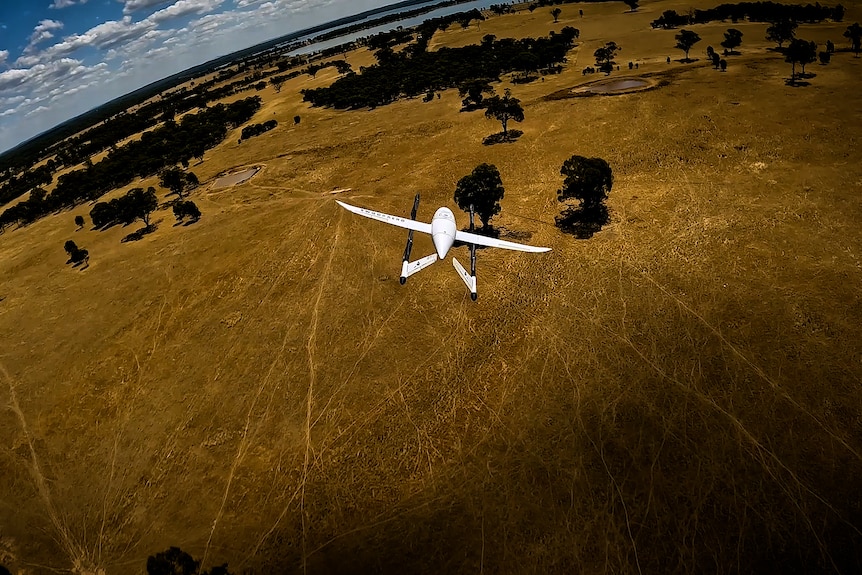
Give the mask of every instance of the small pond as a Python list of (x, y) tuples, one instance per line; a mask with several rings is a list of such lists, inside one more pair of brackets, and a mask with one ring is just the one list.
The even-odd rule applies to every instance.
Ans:
[(220, 189), (230, 187), (241, 183), (247, 180), (256, 174), (261, 169), (258, 167), (254, 167), (218, 178), (213, 184), (212, 189)]

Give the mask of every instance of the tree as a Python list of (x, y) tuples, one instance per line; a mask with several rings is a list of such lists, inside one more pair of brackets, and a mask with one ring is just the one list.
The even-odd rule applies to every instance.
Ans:
[(277, 93), (279, 93), (285, 81), (285, 77), (277, 76), (270, 79), (269, 81)]
[(486, 110), (485, 114), (486, 118), (496, 118), (502, 125), (504, 138), (508, 138), (507, 126), (508, 120), (513, 120), (517, 122), (522, 122), (524, 118), (524, 112), (519, 99), (511, 97), (510, 89), (506, 89), (503, 97), (496, 95), (490, 97), (485, 100)]
[(796, 76), (795, 67), (798, 62), (802, 67), (802, 72), (804, 75), (804, 66), (815, 61), (817, 56), (817, 46), (815, 42), (810, 42), (800, 39), (793, 39), (790, 43), (786, 51), (786, 61), (792, 63), (792, 68), (791, 83), (794, 83)]
[(685, 61), (689, 63), (689, 51), (695, 44), (701, 40), (698, 34), (695, 32), (683, 29), (675, 37), (677, 42), (675, 46), (685, 52)]
[(766, 39), (777, 43), (780, 50), (784, 43), (795, 38), (795, 31), (797, 27), (797, 23), (794, 20), (784, 19), (775, 22), (767, 28), (767, 34)]
[(76, 225), (79, 229), (81, 228), (85, 225), (85, 221), (83, 217), (84, 216), (79, 215), (77, 216), (76, 216), (74, 220)]
[(862, 50), (862, 26), (857, 22), (850, 26), (849, 25), (843, 35), (843, 36), (849, 39), (856, 57), (859, 57), (860, 50)]
[(721, 42), (721, 46), (728, 50), (731, 54), (735, 53), (735, 49), (741, 45), (743, 33), (736, 29), (730, 28), (724, 33), (725, 40)]
[(613, 68), (616, 52), (621, 49), (615, 42), (611, 41), (606, 43), (604, 46), (599, 48), (594, 51), (594, 56), (596, 60), (596, 63), (600, 70), (609, 74)]
[(192, 172), (187, 173), (175, 166), (162, 170), (160, 174), (159, 184), (182, 199), (185, 192), (199, 185), (199, 181), (196, 175)]
[(483, 163), (476, 167), (471, 174), (465, 176), (458, 181), (454, 195), (454, 200), (462, 210), (469, 213), (471, 204), (482, 222), (483, 229), (487, 229), (489, 220), (500, 211), (499, 201), (504, 197), (504, 190), (498, 169), (494, 165)]
[(194, 560), (192, 556), (176, 547), (170, 547), (169, 549), (154, 556), (148, 557), (146, 566), (148, 575), (196, 575), (198, 571), (199, 562)]
[(77, 249), (70, 254), (70, 262), (76, 265), (84, 262), (88, 262), (89, 256), (88, 250), (81, 248), (82, 249)]
[(721, 71), (724, 72), (726, 71), (727, 67), (727, 62), (725, 59), (721, 59), (719, 63)]
[(201, 216), (201, 212), (193, 201), (176, 201), (173, 206), (173, 212), (178, 222), (180, 222), (187, 216), (191, 217), (192, 222), (199, 220)]
[(466, 97), (462, 100), (462, 104), (465, 109), (473, 109), (482, 107), (484, 98), (483, 94), (492, 94), (494, 90), (490, 84), (490, 80), (486, 79), (473, 79), (463, 83), (458, 88), (459, 96)]
[(633, 12), (637, 10), (639, 4), (639, 0), (624, 0), (624, 3), (630, 7), (630, 11)]
[(66, 253), (70, 255), (74, 252), (78, 250), (78, 248), (75, 242), (71, 240), (67, 240), (64, 244), (64, 249)]
[(606, 161), (600, 158), (587, 158), (582, 156), (574, 155), (565, 161), (561, 168), (560, 173), (565, 176), (562, 188), (558, 191), (558, 201), (563, 202), (572, 199), (578, 199), (582, 208), (587, 211), (594, 210), (602, 205), (612, 187), (613, 181), (612, 170)]
[(145, 191), (141, 188), (134, 188), (121, 198), (121, 220), (130, 222), (140, 218), (148, 229), (150, 225), (149, 219), (151, 214), (158, 206), (158, 201), (154, 187), (150, 187)]
[(551, 12), (552, 15), (554, 19), (554, 23), (558, 23), (558, 19), (562, 11), (560, 8), (554, 8)]
[(818, 55), (819, 56), (819, 60), (822, 65), (827, 65), (830, 61), (831, 57), (831, 53), (828, 51), (820, 51)]

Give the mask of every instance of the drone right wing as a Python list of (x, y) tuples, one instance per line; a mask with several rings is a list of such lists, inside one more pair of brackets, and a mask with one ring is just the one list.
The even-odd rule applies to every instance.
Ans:
[(552, 248), (532, 246), (498, 239), (467, 232), (457, 231), (455, 237), (455, 241), (459, 241), (464, 243), (481, 245), (489, 247), (493, 247), (519, 251), (538, 253), (550, 251)]

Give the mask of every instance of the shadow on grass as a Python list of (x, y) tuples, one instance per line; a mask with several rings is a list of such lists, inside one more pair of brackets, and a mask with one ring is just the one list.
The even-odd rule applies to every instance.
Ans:
[(122, 239), (120, 243), (125, 243), (133, 241), (137, 241), (143, 238), (144, 236), (156, 231), (157, 228), (155, 223), (154, 223), (129, 234)]
[(519, 137), (523, 135), (523, 132), (519, 130), (509, 130), (506, 132), (501, 132), (487, 136), (483, 141), (483, 145), (488, 146), (503, 143), (511, 143), (516, 141)]
[(785, 85), (791, 87), (802, 87), (809, 86), (810, 82), (805, 81), (801, 81), (797, 78), (791, 78), (785, 80)]
[(175, 227), (182, 226), (186, 227), (198, 222), (200, 218), (192, 218), (194, 219), (184, 220), (179, 220), (172, 226)]
[(568, 210), (562, 213), (555, 218), (555, 222), (558, 228), (565, 233), (569, 233), (580, 239), (588, 239), (601, 230), (603, 226), (609, 222), (609, 212), (606, 206), (602, 204), (597, 207), (588, 209), (581, 207)]

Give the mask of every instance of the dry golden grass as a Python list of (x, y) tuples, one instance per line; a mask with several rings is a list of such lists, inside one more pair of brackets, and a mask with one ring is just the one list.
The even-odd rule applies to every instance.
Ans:
[[(855, 480), (861, 474), (862, 266), (862, 153), (857, 105), (862, 61), (842, 52), (803, 89), (784, 86), (790, 67), (766, 49), (761, 25), (743, 24), (744, 44), (724, 75), (701, 65), (664, 64), (674, 32), (649, 30), (648, 21), (680, 3), (659, 2), (627, 15), (622, 4), (583, 5), (586, 17), (573, 23), (566, 5), (559, 26), (575, 24), (584, 42), (562, 75), (511, 88), (527, 109), (518, 143), (485, 147), (480, 141), (500, 127), (477, 112), (463, 115), (454, 89), (427, 104), (415, 99), (368, 111), (344, 112), (307, 108), (298, 90), (331, 83), (334, 69), (288, 81), (278, 95), (268, 86), (254, 123), (276, 118), (279, 128), (237, 145), (239, 130), (191, 169), (205, 182), (192, 196), (204, 215), (192, 226), (174, 226), (169, 210), (154, 214), (159, 230), (134, 243), (119, 240), (137, 227), (74, 231), (73, 218), (87, 206), (0, 235), (0, 427), (1, 561), (22, 572), (143, 573), (146, 557), (176, 544), (209, 566), (227, 561), (236, 572), (526, 572), (607, 573), (836, 571), (860, 561), (862, 506)], [(494, 225), (555, 250), (542, 256), (486, 250), (479, 252), (479, 302), (472, 303), (448, 261), (398, 285), (403, 232), (341, 211), (334, 198), (404, 216), (420, 191), (422, 219), (451, 202), (456, 181), (482, 161), (498, 165), (507, 192)], [(610, 225), (587, 241), (561, 234), (553, 225), (562, 162), (572, 154), (605, 157), (614, 169)], [(671, 83), (662, 89), (622, 96), (545, 100), (546, 95), (597, 78), (580, 75), (594, 48), (607, 39), (622, 44), (621, 64), (630, 58)], [(487, 33), (539, 35), (553, 26), (538, 10), (435, 36), (436, 45), (462, 45)], [(209, 189), (215, 175), (249, 165), (265, 166), (251, 181), (226, 191)], [(64, 265), (67, 238), (90, 250), (91, 266), (82, 272)], [(705, 44), (718, 45), (724, 24), (698, 27)], [(800, 28), (800, 37), (839, 36), (826, 25)], [(431, 253), (431, 241), (417, 237), (414, 255)], [(371, 63), (364, 51), (347, 60)]]

